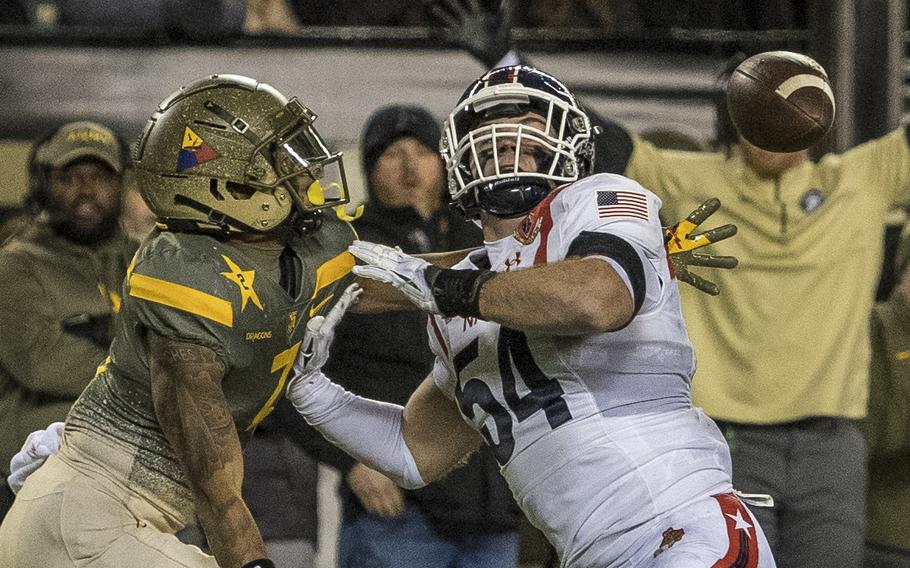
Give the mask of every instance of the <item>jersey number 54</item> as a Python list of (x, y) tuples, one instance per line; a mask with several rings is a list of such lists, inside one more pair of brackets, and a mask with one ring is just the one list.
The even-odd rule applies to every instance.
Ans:
[[(504, 407), (493, 394), (486, 382), (473, 377), (465, 382), (461, 380), (462, 371), (479, 356), (477, 337), (454, 357), (453, 361), (458, 377), (455, 394), (461, 412), (469, 419), (474, 419), (476, 405), (493, 418), (496, 430), (495, 440), (486, 424), (480, 427), (481, 432), (501, 466), (508, 462), (514, 450), (513, 417), (520, 423), (539, 411), (543, 411), (550, 427), (554, 429), (571, 420), (572, 416), (563, 396), (564, 392), (559, 382), (546, 376), (534, 360), (525, 333), (507, 328), (501, 327), (497, 343), (498, 368), (501, 380), (503, 398), (508, 408)], [(515, 375), (513, 367), (530, 391), (523, 396), (517, 392)]]

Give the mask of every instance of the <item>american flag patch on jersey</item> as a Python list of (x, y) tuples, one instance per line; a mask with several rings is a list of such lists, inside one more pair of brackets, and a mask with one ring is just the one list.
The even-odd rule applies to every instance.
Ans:
[(631, 217), (647, 221), (649, 221), (647, 197), (639, 193), (624, 191), (597, 191), (597, 205), (599, 218), (619, 217)]

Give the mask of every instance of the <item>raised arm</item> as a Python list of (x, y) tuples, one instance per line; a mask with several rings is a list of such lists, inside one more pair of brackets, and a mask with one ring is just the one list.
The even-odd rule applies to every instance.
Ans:
[(221, 566), (239, 567), (267, 556), (265, 545), (253, 518), (241, 496), (243, 469), (241, 445), (221, 384), (226, 369), (218, 355), (211, 349), (195, 344), (169, 339), (150, 333), (148, 338), (154, 407), (164, 434), (181, 460), (196, 502), (197, 513), (214, 555)]

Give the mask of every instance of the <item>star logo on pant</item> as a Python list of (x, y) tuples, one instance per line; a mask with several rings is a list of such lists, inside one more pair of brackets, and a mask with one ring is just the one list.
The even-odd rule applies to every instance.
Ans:
[(744, 530), (749, 538), (751, 538), (751, 534), (750, 534), (748, 529), (752, 528), (752, 525), (750, 524), (744, 519), (740, 510), (737, 510), (734, 516), (728, 513), (725, 515), (735, 522), (734, 528), (737, 530)]

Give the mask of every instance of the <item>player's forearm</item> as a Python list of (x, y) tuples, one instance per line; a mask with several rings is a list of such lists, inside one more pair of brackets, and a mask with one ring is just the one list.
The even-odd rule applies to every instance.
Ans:
[(572, 259), (525, 270), (499, 273), (484, 284), (480, 292), (480, 312), (483, 318), (517, 330), (542, 332), (560, 335), (576, 335), (607, 331), (623, 327), (631, 317), (633, 306), (628, 289), (618, 274), (607, 262), (599, 259)]
[(475, 248), (462, 249), (457, 251), (440, 252), (420, 254), (414, 256), (421, 258), (432, 264), (441, 268), (450, 268), (465, 258), (471, 251), (476, 250), (476, 246)]
[(243, 461), (240, 441), (226, 400), (220, 386), (226, 368), (213, 350), (197, 345), (165, 339), (152, 334), (149, 338), (153, 400), (157, 417), (166, 437), (180, 459), (195, 498), (199, 518), (219, 565), (235, 567), (267, 556), (266, 549), (257, 527), (241, 496)]
[(356, 282), (361, 286), (363, 292), (358, 299), (357, 303), (351, 306), (350, 311), (354, 313), (369, 314), (402, 311), (417, 311), (418, 309), (406, 296), (392, 286), (387, 284), (365, 278), (356, 278)]
[[(357, 278), (357, 282), (363, 290), (357, 302), (349, 310), (355, 313), (381, 313), (399, 311), (414, 311), (418, 309), (405, 295), (390, 285), (365, 278)], [(463, 259), (472, 249), (461, 249), (463, 250), (438, 253), (430, 253), (417, 256), (441, 268), (449, 268)]]
[(321, 373), (313, 377), (292, 383), (286, 395), (302, 417), (328, 440), (359, 461), (395, 480), (402, 487), (412, 489), (426, 484), (418, 469), (414, 455), (403, 438), (403, 406), (362, 398), (333, 383)]

